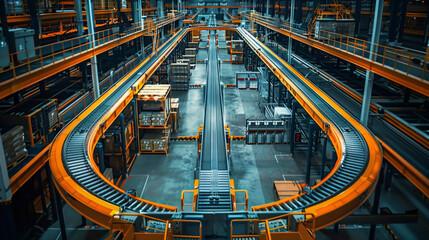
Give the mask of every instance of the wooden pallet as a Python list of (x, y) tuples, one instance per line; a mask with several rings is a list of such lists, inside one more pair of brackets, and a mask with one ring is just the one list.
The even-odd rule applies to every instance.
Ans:
[(299, 181), (274, 181), (274, 190), (276, 194), (278, 200), (282, 200), (283, 199), (300, 194), (302, 192), (301, 185), (297, 182)]

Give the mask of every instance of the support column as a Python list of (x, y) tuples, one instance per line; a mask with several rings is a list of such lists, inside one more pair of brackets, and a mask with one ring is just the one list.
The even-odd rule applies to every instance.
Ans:
[(396, 37), (397, 37), (398, 29), (398, 24), (399, 26), (398, 19), (398, 14), (400, 6), (399, 5), (401, 0), (391, 0), (389, 8), (390, 8), (390, 16), (389, 21), (388, 34), (389, 42), (393, 42), (397, 40)]
[[(13, 36), (9, 31), (8, 21), (7, 20), (6, 5), (6, 1), (2, 1), (0, 4), (2, 4), (5, 6), (1, 7), (0, 8), (0, 13), (1, 25), (3, 33), (3, 35), (7, 42), (9, 50), (9, 54), (11, 54), (16, 53), (16, 49), (15, 40)], [(17, 59), (16, 55), (12, 55), (14, 56), (12, 60), (15, 65), (17, 64)]]
[(119, 116), (121, 133), (121, 143), (122, 149), (123, 167), (123, 173), (122, 173), (124, 181), (126, 178), (128, 173), (127, 170), (127, 165), (126, 152), (126, 148), (125, 129), (125, 120), (124, 115), (122, 112)]
[(311, 160), (313, 144), (313, 139), (315, 126), (315, 122), (312, 120), (311, 119), (309, 123), (308, 138), (308, 142), (307, 157), (306, 176), (306, 184), (309, 185), (310, 185), (310, 180), (311, 164)]
[(158, 18), (164, 17), (164, 0), (158, 0), (157, 3), (157, 12)]
[(99, 161), (99, 168), (101, 173), (103, 174), (105, 170), (104, 152), (103, 142), (105, 141), (103, 139), (102, 142), (98, 142), (96, 145), (96, 151), (98, 155)]
[(55, 194), (55, 189), (52, 178), (51, 173), (51, 171), (49, 167), (46, 167), (46, 170), (48, 182), (49, 191), (50, 199), (51, 204), (50, 204), (52, 211), (52, 215), (53, 221), (57, 221), (58, 220), (58, 216), (57, 212)]
[[(138, 4), (137, 0), (132, 0), (131, 3), (132, 13), (133, 19), (133, 23), (135, 23), (139, 22), (141, 17), (139, 17), (139, 11)], [(138, 0), (140, 1), (142, 0)]]
[(271, 17), (275, 17), (275, 4), (276, 4), (275, 0), (273, 0), (272, 4), (271, 5)]
[(44, 167), (42, 167), (37, 173), (37, 178), (38, 184), (40, 188), (39, 190), (40, 192), (41, 202), (42, 206), (43, 214), (44, 215), (46, 216), (48, 213), (46, 201), (46, 198), (44, 190), (44, 186), (42, 176), (42, 172), (44, 169)]
[[(402, 0), (401, 11), (401, 17), (399, 25), (398, 36), (398, 42), (402, 42), (403, 40), (403, 36), (405, 25), (406, 18), (406, 14), (408, 7), (408, 0)], [(427, 34), (424, 36), (427, 37)], [(426, 5), (428, 5), (427, 3)], [(428, 10), (429, 12), (429, 9)]]
[[(264, 42), (266, 45), (268, 42), (268, 29), (269, 28), (265, 27), (265, 31)], [(269, 17), (270, 17), (269, 12), (269, 8), (270, 0), (267, 0), (266, 12), (266, 16)]]
[(83, 18), (82, 9), (82, 5), (81, 0), (74, 0), (76, 13), (76, 20), (77, 34), (78, 36), (82, 36), (84, 33)]
[(354, 16), (355, 22), (355, 29), (354, 34), (355, 32), (355, 37), (358, 37), (360, 26), (361, 8), (362, 0), (356, 0), (356, 7)]
[(294, 152), (295, 136), (296, 118), (296, 113), (298, 105), (298, 103), (294, 98), (292, 101), (292, 114), (289, 129), (289, 134), (290, 154), (292, 155)]
[(28, 3), (29, 10), (30, 14), (31, 22), (31, 26), (35, 33), (34, 36), (34, 43), (35, 47), (40, 46), (39, 36), (40, 36), (39, 20), (37, 8), (36, 2), (37, 4), (37, 0), (29, 0)]
[(59, 224), (60, 222), (61, 237), (63, 240), (67, 240), (67, 236), (65, 224), (63, 212), (62, 205), (62, 200), (60, 195), (58, 191), (55, 190), (56, 202), (56, 203), (58, 214)]
[(330, 170), (331, 168), (331, 171), (334, 167), (336, 163), (338, 157), (335, 149), (333, 149), (332, 151), (331, 164)]
[[(379, 42), (380, 33), (383, 9), (383, 0), (377, 0), (376, 2), (375, 15), (373, 27), (371, 45), (369, 59), (372, 60), (374, 59), (374, 53), (376, 53), (378, 49), (377, 45)], [(360, 119), (361, 123), (365, 126), (367, 125), (369, 114), (369, 110), (371, 99), (373, 84), (374, 73), (367, 70), (366, 73), (366, 79), (362, 107)]]
[[(371, 214), (373, 215), (377, 215), (378, 213), (379, 204), (380, 198), (384, 175), (384, 166), (383, 162), (381, 168), (380, 172), (379, 177), (375, 191), (374, 195), (373, 206), (371, 210)], [(369, 240), (374, 240), (375, 238), (376, 224), (371, 224), (369, 236)], [(384, 158), (383, 161), (384, 163)]]
[[(90, 42), (93, 42), (94, 46), (91, 47), (95, 47), (95, 38), (94, 34), (95, 30), (95, 21), (94, 17), (93, 0), (85, 0), (86, 6), (87, 25), (88, 29), (88, 33), (90, 37)], [(94, 100), (98, 99), (100, 95), (100, 91), (98, 74), (97, 65), (97, 56), (93, 56), (95, 57), (90, 58), (91, 66), (92, 79), (94, 94)]]
[[(124, 32), (124, 28), (122, 22), (121, 13), (121, 9), (122, 1), (120, 0), (116, 0), (117, 6), (117, 15), (119, 26), (119, 32), (122, 33)], [(94, 0), (90, 0), (91, 2)], [(92, 9), (94, 8), (92, 7), (91, 7)], [(87, 1), (89, 0), (85, 0)]]
[[(292, 50), (292, 39), (293, 38), (289, 37), (288, 42), (288, 63), (291, 64), (292, 64), (292, 56), (291, 58)], [(294, 17), (295, 1), (296, 0), (291, 0), (291, 5), (290, 22), (290, 27), (293, 27)]]
[(288, 9), (289, 11), (289, 0), (285, 0), (285, 8), (284, 12), (285, 10), (284, 16), (284, 20), (287, 20), (289, 12)]
[(298, 0), (297, 3), (297, 10), (296, 8), (297, 13), (295, 17), (295, 22), (297, 23), (301, 23), (302, 21), (302, 10), (303, 0)]
[(323, 139), (322, 148), (321, 164), (320, 179), (322, 180), (325, 176), (325, 172), (324, 172), (326, 160), (326, 156), (327, 146), (328, 139), (325, 133), (322, 133), (325, 135)]

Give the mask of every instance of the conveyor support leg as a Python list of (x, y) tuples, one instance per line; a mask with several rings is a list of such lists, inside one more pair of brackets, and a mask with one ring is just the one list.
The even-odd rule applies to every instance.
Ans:
[(294, 99), (292, 101), (292, 114), (289, 129), (290, 138), (289, 142), (290, 146), (290, 154), (292, 154), (294, 153), (295, 143), (295, 138), (296, 116), (296, 111), (298, 106), (298, 102)]
[(307, 157), (306, 176), (306, 182), (309, 186), (310, 182), (311, 162), (312, 151), (313, 145), (313, 139), (315, 127), (315, 122), (312, 120), (311, 119), (309, 123), (308, 138), (308, 142)]
[(326, 161), (326, 157), (327, 145), (328, 140), (327, 136), (324, 136), (323, 141), (321, 161), (321, 166), (320, 177), (321, 181), (323, 179), (325, 175), (324, 170)]
[[(380, 171), (379, 177), (375, 191), (374, 196), (373, 205), (371, 210), (371, 214), (376, 215), (378, 214), (379, 203), (380, 199), (381, 191), (382, 186), (384, 177), (384, 165), (383, 162)], [(369, 236), (369, 240), (374, 240), (375, 238), (375, 236), (376, 224), (371, 224)]]

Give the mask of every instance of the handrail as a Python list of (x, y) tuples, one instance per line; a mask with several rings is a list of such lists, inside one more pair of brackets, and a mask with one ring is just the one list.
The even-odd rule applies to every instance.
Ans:
[[(290, 223), (291, 223), (290, 217), (295, 216), (304, 216), (304, 220), (297, 222), (302, 225), (303, 225), (312, 239), (316, 239), (316, 219), (314, 214), (312, 213), (298, 212), (300, 213), (289, 213), (275, 217), (267, 219), (235, 219), (231, 220), (230, 225), (230, 240), (241, 238), (250, 238), (269, 239), (273, 239), (272, 235), (273, 231), (280, 229), (285, 227), (283, 226), (272, 228), (269, 227), (271, 221), (276, 221), (286, 219), (287, 223), (286, 228), (284, 232), (276, 232), (276, 234), (282, 235), (282, 237), (286, 238), (286, 236), (292, 234), (290, 233), (295, 233), (299, 232), (299, 228), (297, 231), (290, 231), (291, 229)], [(255, 222), (259, 226), (260, 224), (264, 224), (265, 230), (263, 230), (258, 234), (234, 234), (234, 222)], [(265, 236), (265, 238), (262, 237)]]
[(185, 238), (188, 239), (197, 239), (201, 240), (202, 238), (202, 222), (198, 220), (194, 220), (180, 219), (175, 219), (171, 220), (171, 223), (179, 222), (186, 223), (195, 223), (199, 224), (199, 235), (190, 235), (172, 234), (172, 236), (175, 239)]
[(194, 190), (182, 190), (181, 197), (181, 211), (182, 213), (184, 211), (184, 207), (187, 206), (192, 206), (194, 211), (195, 205), (194, 201), (192, 204), (186, 204), (184, 203), (185, 199), (185, 193), (190, 193), (194, 194)]
[(306, 33), (306, 30), (302, 30), (294, 26), (290, 28), (289, 23), (276, 18), (272, 18), (255, 14), (250, 15), (244, 14), (245, 18), (291, 37), (306, 44), (311, 45), (322, 50), (356, 64), (360, 64), (364, 68), (398, 83), (408, 87), (426, 96), (429, 96), (429, 70), (427, 65), (429, 61), (424, 54), (411, 53), (401, 50), (378, 44), (378, 51), (373, 59), (369, 58), (369, 51), (370, 42), (352, 37), (321, 30), (318, 35), (313, 36)]
[(238, 192), (243, 192), (245, 195), (245, 202), (243, 203), (235, 203), (236, 205), (241, 206), (245, 206), (246, 208), (246, 213), (249, 209), (248, 208), (248, 194), (247, 190), (235, 190), (236, 194)]
[[(290, 77), (293, 76), (315, 94), (321, 97), (326, 102), (321, 105), (329, 105), (335, 112), (356, 129), (355, 132), (362, 136), (362, 141), (366, 142), (364, 150), (368, 151), (368, 161), (353, 183), (340, 192), (341, 194), (334, 195), (323, 201), (305, 208), (305, 212), (314, 213), (318, 220), (316, 229), (319, 229), (331, 224), (341, 216), (345, 216), (361, 205), (373, 190), (381, 167), (381, 158), (382, 156), (380, 147), (373, 135), (353, 117), (349, 115), (346, 111), (308, 80), (265, 46), (243, 29), (239, 28), (238, 32), (241, 35), (251, 48), (273, 72), (293, 95), (319, 126), (329, 137), (337, 152), (339, 158), (336, 163), (332, 171), (318, 184), (312, 187), (313, 191), (323, 184), (329, 181), (332, 176), (336, 175), (337, 171), (346, 163), (347, 142), (344, 138), (344, 129), (338, 129), (334, 121), (328, 118), (320, 107), (316, 105), (308, 97), (307, 93), (302, 90)], [(283, 204), (289, 203), (303, 197), (306, 193), (271, 203), (253, 207), (254, 211), (276, 209)], [(285, 72), (278, 68), (285, 68)]]
[[(27, 49), (14, 53), (0, 56), (0, 58), (9, 58), (11, 65), (7, 68), (0, 69), (0, 75), (6, 73), (12, 73), (10, 78), (2, 80), (8, 80), (15, 79), (20, 76), (29, 72), (48, 66), (57, 62), (62, 61), (69, 57), (73, 56), (118, 39), (123, 38), (129, 35), (141, 32), (146, 33), (153, 31), (153, 28), (159, 28), (177, 20), (183, 17), (183, 12), (174, 18), (161, 18), (154, 22), (145, 22), (143, 29), (140, 23), (133, 23), (131, 28), (124, 30), (125, 35), (115, 32), (114, 28), (104, 30), (91, 34), (80, 36), (46, 45), (36, 47), (32, 49)], [(25, 60), (21, 61), (16, 61), (22, 56), (25, 55)], [(27, 69), (25, 71), (17, 72), (23, 68)], [(95, 41), (89, 41), (93, 36)], [(32, 64), (36, 65), (33, 68)]]

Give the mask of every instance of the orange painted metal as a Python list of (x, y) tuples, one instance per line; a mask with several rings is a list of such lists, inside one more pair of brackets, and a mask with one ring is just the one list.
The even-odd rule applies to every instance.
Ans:
[(49, 154), (48, 156), (50, 144), (47, 146), (29, 162), (21, 169), (16, 173), (14, 175), (10, 180), (10, 184), (12, 192), (12, 195), (16, 193), (16, 191), (26, 183), (35, 173), (41, 169), (49, 159)]
[[(75, 54), (60, 61), (47, 65), (42, 68), (36, 69), (32, 71), (19, 76), (15, 76), (15, 78), (0, 83), (0, 99), (4, 98), (10, 95), (26, 88), (44, 79), (62, 71), (70, 67), (86, 60), (92, 57), (104, 52), (142, 36), (148, 31), (146, 30), (141, 30), (136, 32), (112, 41), (106, 43), (93, 48), (87, 51), (82, 51), (81, 53)], [(173, 19), (168, 19), (164, 21), (158, 23), (156, 27), (160, 28), (166, 25), (183, 17), (184, 16), (180, 16)], [(59, 54), (58, 52), (53, 55)], [(67, 51), (71, 51), (68, 48)], [(74, 47), (79, 48), (80, 46)], [(89, 43), (85, 43), (88, 45)]]
[[(340, 194), (306, 209), (306, 212), (313, 213), (317, 221), (316, 229), (320, 229), (330, 225), (347, 216), (364, 203), (375, 187), (382, 162), (382, 154), (381, 149), (377, 141), (371, 133), (354, 118), (350, 115), (340, 106), (330, 98), (301, 74), (283, 60), (276, 56), (287, 68), (309, 86), (329, 104), (357, 129), (361, 133), (368, 145), (369, 155), (368, 166), (357, 181), (351, 186)], [(252, 49), (267, 65), (271, 70), (280, 80), (300, 104), (314, 120), (318, 124), (320, 128), (326, 132), (335, 148), (340, 159), (336, 163), (333, 169), (320, 183), (313, 187), (314, 188), (318, 186), (330, 178), (339, 167), (341, 163), (341, 157), (343, 153), (344, 138), (340, 132), (330, 120), (326, 119), (316, 106), (312, 104), (305, 94), (301, 92), (295, 84), (281, 72), (277, 70), (274, 64), (264, 55), (257, 49)], [(285, 199), (275, 202), (251, 208), (255, 211), (269, 207), (279, 205), (298, 196)], [(264, 45), (265, 49), (275, 55), (275, 54)]]
[[(82, 113), (65, 127), (57, 136), (53, 143), (49, 153), (50, 161), (50, 165), (55, 185), (64, 199), (77, 211), (98, 224), (104, 227), (108, 228), (111, 214), (119, 211), (119, 207), (111, 204), (89, 193), (78, 184), (69, 176), (62, 163), (62, 148), (68, 135), (77, 124), (111, 94), (125, 81), (131, 76), (154, 55), (158, 52), (154, 53), (127, 75), (117, 84), (110, 89), (91, 105)], [(122, 96), (100, 120), (89, 133), (88, 149), (92, 153), (98, 140), (119, 115), (122, 111), (131, 101), (133, 97), (144, 84), (149, 77), (153, 74), (159, 65), (163, 62), (164, 58), (159, 58), (148, 70), (127, 93)], [(165, 208), (176, 212), (177, 208), (152, 202), (135, 197), (141, 201)], [(106, 179), (97, 167), (94, 167), (94, 170), (101, 178), (119, 191), (125, 192), (111, 183)], [(92, 154), (89, 154), (89, 160), (92, 166), (96, 166), (95, 161)], [(170, 53), (177, 43), (173, 43), (168, 49), (166, 54)], [(184, 31), (179, 38), (179, 42), (184, 37), (187, 31)], [(104, 127), (99, 127), (102, 122)]]
[(271, 29), (286, 36), (290, 37), (309, 46), (316, 48), (332, 55), (357, 65), (365, 69), (373, 72), (388, 79), (422, 94), (429, 97), (429, 81), (425, 81), (400, 71), (396, 71), (392, 68), (381, 64), (362, 57), (337, 48), (314, 39), (295, 33), (291, 33), (289, 30), (277, 27), (267, 23), (260, 19), (252, 18), (245, 14), (246, 19), (252, 20), (261, 25)]
[(429, 179), (422, 174), (419, 170), (414, 167), (385, 143), (382, 140), (378, 139), (383, 148), (383, 157), (387, 160), (402, 174), (418, 188), (425, 196), (429, 197)]

